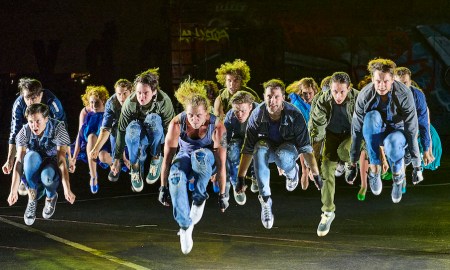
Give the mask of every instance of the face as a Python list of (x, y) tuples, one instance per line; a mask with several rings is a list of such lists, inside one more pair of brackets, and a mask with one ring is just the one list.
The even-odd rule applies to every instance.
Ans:
[(227, 74), (225, 79), (226, 85), (227, 88), (230, 93), (233, 94), (240, 90), (241, 86), (241, 81), (238, 77), (233, 75)]
[(138, 83), (136, 86), (136, 94), (137, 100), (141, 106), (149, 104), (153, 97), (154, 96), (156, 95), (157, 91), (152, 91), (151, 87), (150, 86), (146, 84)]
[(265, 89), (264, 98), (269, 114), (280, 114), (283, 108), (284, 95), (282, 91), (279, 87), (271, 88), (273, 87), (269, 87)]
[(35, 113), (37, 114), (28, 115), (27, 119), (29, 127), (34, 135), (41, 136), (43, 133), (46, 127), (46, 125), (48, 121), (48, 117), (43, 117), (42, 113)]
[(207, 111), (203, 105), (194, 107), (191, 105), (186, 106), (186, 111), (187, 119), (191, 126), (195, 129), (199, 129), (205, 122), (208, 115)]
[(334, 99), (337, 104), (342, 104), (346, 98), (350, 89), (350, 88), (346, 83), (332, 82), (331, 85), (331, 93)]
[(127, 88), (118, 86), (115, 89), (116, 96), (120, 104), (123, 105), (123, 104), (126, 99), (131, 93), (132, 92), (128, 89)]
[(244, 123), (248, 118), (252, 109), (252, 104), (248, 103), (244, 103), (240, 104), (232, 104), (233, 111), (236, 117), (240, 123)]
[(43, 93), (44, 92), (40, 92), (40, 93), (36, 95), (32, 95), (27, 89), (24, 89), (22, 93), (24, 98), (24, 100), (27, 106), (29, 106), (32, 104), (40, 103), (42, 99)]
[(396, 75), (395, 74), (394, 79), (403, 83), (407, 86), (410, 87), (411, 85), (411, 79), (409, 74), (405, 74), (401, 76)]
[(104, 110), (104, 105), (103, 101), (100, 100), (97, 96), (91, 95), (89, 98), (89, 105), (90, 109), (94, 112), (103, 112)]
[(306, 87), (302, 85), (301, 84), (300, 89), (301, 95), (303, 99), (306, 103), (311, 104), (312, 101), (315, 95), (314, 89), (311, 87)]
[(386, 95), (390, 90), (391, 92), (392, 85), (394, 81), (393, 76), (388, 72), (384, 73), (378, 70), (373, 73), (372, 80), (375, 89), (378, 94), (382, 96)]

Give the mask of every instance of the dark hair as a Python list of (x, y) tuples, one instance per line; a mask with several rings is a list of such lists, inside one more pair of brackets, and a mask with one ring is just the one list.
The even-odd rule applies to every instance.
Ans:
[(395, 75), (400, 77), (406, 75), (406, 74), (410, 76), (411, 78), (411, 72), (408, 68), (404, 67), (397, 67), (394, 71), (394, 73)]
[(351, 87), (352, 86), (350, 77), (347, 73), (343, 72), (336, 72), (332, 74), (330, 80), (330, 86), (331, 88), (331, 83), (335, 82), (343, 84), (345, 83), (349, 87)]
[(131, 92), (133, 90), (133, 86), (131, 82), (129, 80), (125, 79), (119, 79), (114, 85), (114, 89), (118, 87), (125, 88)]
[(263, 83), (264, 92), (266, 88), (275, 88), (279, 87), (284, 95), (285, 91), (285, 84), (279, 79), (272, 79), (268, 81)]
[(380, 59), (375, 59), (371, 60), (368, 64), (368, 70), (373, 77), (374, 72), (378, 70), (384, 73), (390, 73), (393, 77), (394, 75), (394, 71), (396, 67), (396, 64), (392, 60), (379, 58)]
[(232, 104), (242, 104), (246, 103), (253, 104), (254, 100), (254, 99), (253, 95), (248, 92), (244, 91), (238, 91), (231, 97), (230, 102)]
[(152, 91), (160, 90), (159, 85), (159, 74), (158, 72), (159, 68), (152, 68), (154, 69), (149, 69), (137, 75), (136, 79), (134, 81), (134, 86), (135, 88), (138, 83), (141, 83), (150, 86), (150, 87)]
[(322, 91), (326, 91), (330, 90), (330, 84), (331, 76), (328, 76), (323, 79), (322, 80), (320, 84), (320, 87)]
[(35, 79), (24, 77), (19, 80), (18, 86), (20, 94), (23, 95), (23, 91), (26, 90), (28, 90), (30, 95), (31, 96), (40, 94), (42, 91), (42, 86), (41, 82)]
[(48, 117), (49, 113), (49, 108), (46, 104), (40, 103), (36, 103), (34, 104), (30, 104), (32, 105), (28, 106), (25, 112), (25, 116), (26, 118), (30, 115), (35, 115), (33, 114), (41, 113), (44, 118)]

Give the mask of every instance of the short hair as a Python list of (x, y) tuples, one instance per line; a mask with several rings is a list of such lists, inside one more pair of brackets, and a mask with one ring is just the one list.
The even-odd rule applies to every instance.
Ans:
[(347, 73), (343, 72), (336, 72), (332, 74), (330, 80), (330, 89), (331, 87), (331, 83), (335, 82), (338, 83), (344, 84), (344, 83), (349, 87), (353, 86), (352, 85), (350, 77)]
[(85, 93), (86, 94), (81, 95), (81, 98), (85, 107), (89, 106), (89, 97), (91, 96), (95, 96), (100, 99), (103, 103), (107, 103), (106, 102), (109, 97), (109, 93), (105, 86), (95, 86), (89, 85), (91, 86), (87, 86)]
[(369, 62), (367, 68), (371, 75), (373, 76), (374, 72), (376, 71), (380, 71), (384, 73), (390, 73), (393, 77), (394, 75), (394, 71), (396, 67), (396, 65), (394, 61), (388, 59), (378, 58), (379, 59), (374, 59)]
[(119, 87), (124, 88), (125, 88), (131, 92), (133, 91), (133, 85), (129, 80), (125, 79), (122, 78), (122, 79), (117, 80), (115, 84), (114, 85), (114, 89)]
[(206, 95), (206, 91), (205, 87), (201, 84), (195, 81), (189, 80), (191, 79), (187, 79), (181, 83), (179, 87), (175, 92), (175, 96), (179, 103), (186, 109), (188, 105), (195, 106), (204, 105), (205, 109), (209, 112), (210, 106), (210, 102)]
[(251, 104), (254, 102), (254, 96), (248, 92), (246, 91), (238, 91), (231, 97), (230, 102), (232, 104), (242, 104), (246, 103)]
[(411, 72), (408, 68), (404, 67), (396, 67), (394, 71), (394, 75), (398, 76), (400, 77), (405, 75), (409, 75), (411, 79), (412, 72), (411, 74)]
[(263, 83), (264, 93), (267, 88), (280, 88), (283, 94), (285, 93), (285, 84), (279, 79), (272, 79), (268, 81)]
[(360, 80), (362, 81), (358, 82), (357, 87), (359, 90), (362, 90), (365, 86), (371, 82), (372, 76), (370, 75), (366, 75)]
[(134, 81), (134, 86), (135, 88), (138, 83), (144, 84), (150, 86), (151, 90), (153, 91), (160, 90), (159, 85), (159, 68), (152, 68), (154, 69), (149, 69), (137, 75)]
[(41, 93), (43, 89), (42, 90), (42, 85), (40, 81), (35, 79), (24, 77), (19, 80), (18, 85), (19, 91), (21, 95), (23, 95), (23, 91), (26, 90), (28, 90), (31, 96), (32, 95), (36, 95)]
[(235, 59), (233, 63), (227, 62), (223, 64), (218, 68), (216, 70), (217, 75), (216, 76), (218, 83), (219, 83), (224, 86), (226, 85), (226, 75), (231, 75), (235, 76), (241, 80), (243, 86), (244, 85), (245, 86), (250, 79), (250, 67), (245, 63), (247, 62), (240, 59)]
[(320, 87), (322, 91), (326, 91), (330, 90), (330, 84), (331, 76), (326, 76), (328, 77), (323, 78), (320, 84)]
[(49, 108), (46, 104), (40, 103), (37, 103), (33, 104), (29, 105), (31, 106), (27, 106), (27, 108), (25, 111), (25, 116), (27, 119), (29, 115), (33, 115), (39, 113), (41, 113), (44, 118), (48, 117), (49, 115)]
[(307, 88), (311, 87), (311, 89), (312, 87), (315, 94), (316, 94), (321, 91), (318, 85), (314, 79), (310, 77), (305, 77), (300, 80), (298, 86), (300, 91), (300, 87), (303, 86)]

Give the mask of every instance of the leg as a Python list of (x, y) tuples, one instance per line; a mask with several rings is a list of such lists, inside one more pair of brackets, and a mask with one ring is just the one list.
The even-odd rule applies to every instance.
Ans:
[(365, 196), (367, 189), (367, 183), (368, 169), (368, 165), (369, 167), (367, 156), (365, 151), (363, 150), (361, 153), (359, 161), (360, 165), (360, 172), (361, 186), (360, 191), (359, 191), (357, 196), (358, 200), (363, 201), (365, 200)]
[(47, 197), (45, 201), (45, 205), (43, 210), (42, 215), (45, 219), (51, 218), (55, 211), (57, 199), (58, 199), (57, 188), (59, 186), (60, 178), (56, 164), (50, 162), (50, 163), (46, 164), (41, 172), (41, 180), (46, 189), (46, 193)]
[(174, 218), (181, 228), (186, 230), (191, 224), (191, 220), (189, 216), (189, 212), (190, 212), (188, 195), (187, 190), (187, 180), (190, 174), (191, 170), (191, 158), (187, 155), (179, 155), (175, 159), (171, 167), (168, 180), (169, 184), (169, 189), (172, 201)]
[(24, 215), (24, 220), (25, 224), (31, 226), (34, 222), (36, 217), (37, 199), (37, 188), (40, 178), (40, 168), (42, 163), (42, 159), (38, 152), (30, 151), (25, 154), (24, 161), (24, 173), (27, 181), (28, 189), (28, 203)]
[(374, 110), (367, 113), (364, 118), (363, 129), (363, 136), (366, 143), (367, 152), (369, 159), (369, 161), (372, 171), (376, 172), (375, 165), (381, 165), (380, 154), (379, 146), (380, 146), (384, 137), (384, 124), (381, 115), (378, 111)]
[(275, 152), (275, 162), (278, 167), (283, 170), (286, 177), (286, 188), (288, 191), (292, 191), (296, 188), (298, 184), (299, 172), (299, 167), (296, 161), (299, 155), (294, 145), (289, 143), (284, 143), (279, 146)]
[(259, 194), (264, 197), (270, 197), (271, 193), (270, 186), (270, 176), (269, 163), (270, 145), (267, 141), (261, 140), (256, 143), (254, 150), (253, 157), (253, 163), (255, 170), (255, 174), (258, 184), (259, 190)]
[(142, 149), (145, 147), (142, 145), (146, 143), (147, 137), (143, 133), (143, 129), (142, 125), (138, 120), (133, 121), (127, 126), (125, 138), (126, 143), (129, 153), (129, 157), (131, 165), (130, 173), (131, 177), (132, 191), (139, 192), (143, 190), (143, 183), (142, 179), (143, 173), (143, 162), (139, 162), (143, 159), (145, 160), (145, 148), (142, 152)]
[(402, 197), (402, 192), (403, 184), (406, 180), (404, 166), (404, 159), (406, 144), (406, 139), (402, 131), (397, 130), (391, 133), (385, 138), (384, 143), (384, 148), (386, 156), (393, 174), (393, 187), (391, 195), (392, 201), (395, 203), (399, 203)]
[[(94, 195), (98, 192), (97, 165), (96, 160), (87, 157), (90, 174), (90, 183), (91, 191)], [(97, 140), (97, 136), (94, 134), (90, 134), (87, 141), (86, 152), (88, 153), (91, 151)]]
[(157, 114), (153, 113), (146, 116), (144, 123), (146, 130), (148, 139), (148, 143), (150, 148), (151, 161), (150, 162), (149, 171), (147, 175), (146, 180), (148, 184), (152, 184), (156, 182), (160, 176), (161, 170), (162, 161), (161, 152), (161, 146), (164, 142), (164, 132), (161, 117)]

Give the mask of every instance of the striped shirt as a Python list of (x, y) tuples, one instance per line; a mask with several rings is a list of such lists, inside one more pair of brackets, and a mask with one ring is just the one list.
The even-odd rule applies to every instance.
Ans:
[(16, 145), (19, 146), (25, 147), (29, 150), (38, 152), (43, 157), (53, 157), (57, 155), (57, 146), (65, 146), (70, 145), (70, 138), (63, 122), (55, 119), (49, 118), (45, 128), (41, 137), (39, 137), (31, 132), (31, 129), (28, 124), (25, 124), (19, 132), (16, 137)]

